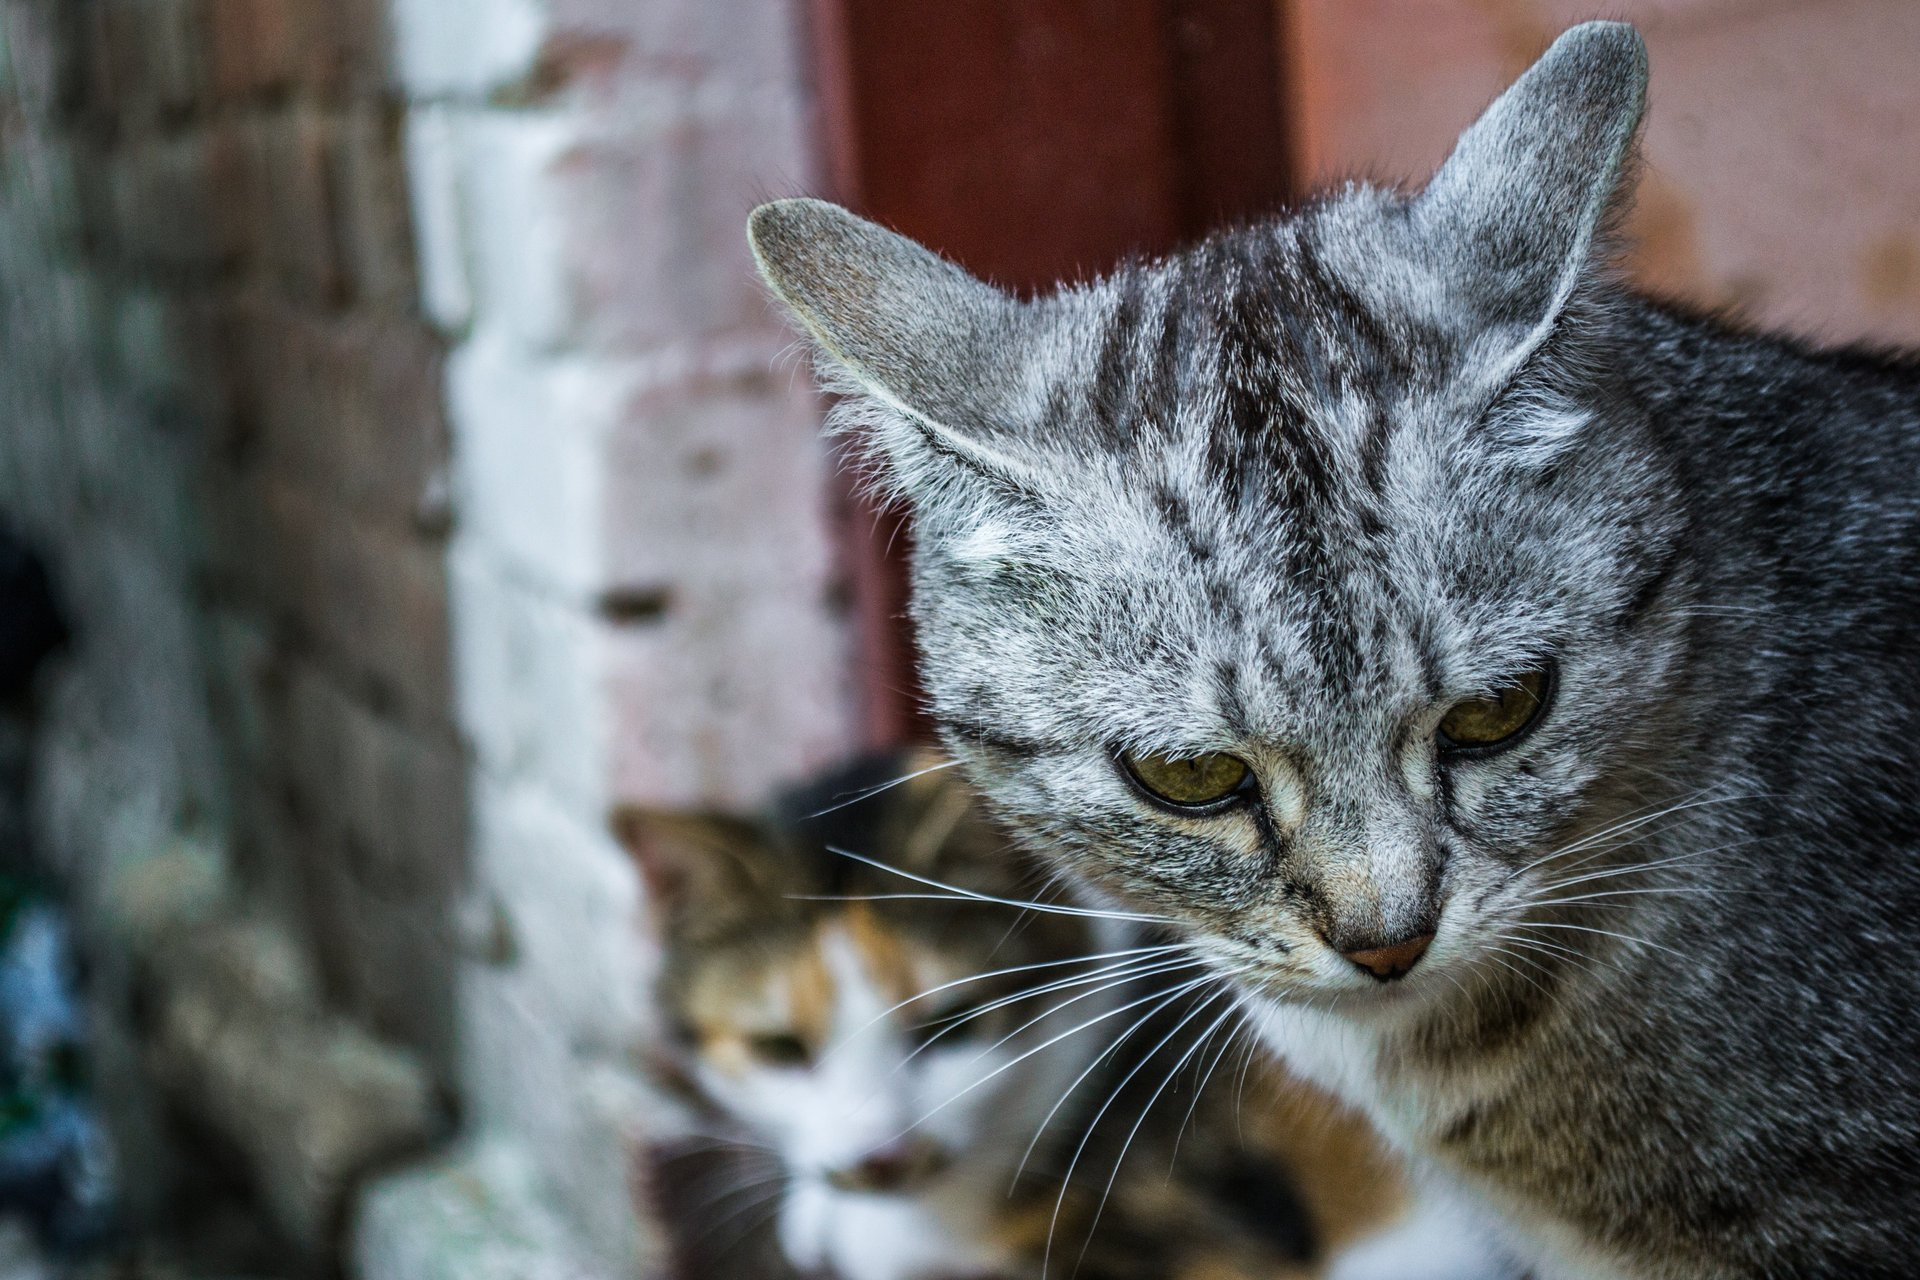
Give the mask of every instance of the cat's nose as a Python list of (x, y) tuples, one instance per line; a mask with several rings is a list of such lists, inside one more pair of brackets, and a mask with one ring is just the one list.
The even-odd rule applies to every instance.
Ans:
[(838, 1190), (878, 1193), (896, 1193), (908, 1190), (938, 1174), (948, 1163), (947, 1153), (937, 1144), (928, 1140), (903, 1139), (868, 1152), (858, 1163), (850, 1167), (829, 1171), (827, 1181)]
[(1435, 935), (1429, 931), (1407, 937), (1391, 944), (1343, 951), (1345, 958), (1381, 982), (1396, 979), (1409, 972), (1425, 953)]

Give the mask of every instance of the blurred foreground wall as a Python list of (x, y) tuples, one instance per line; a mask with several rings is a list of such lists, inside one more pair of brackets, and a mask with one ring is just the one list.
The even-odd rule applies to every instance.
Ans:
[(187, 1131), (232, 1143), (280, 1231), (306, 1252), (321, 1252), (357, 1168), (423, 1140), (438, 1123), (431, 1095), (452, 1061), (454, 952), (445, 922), (466, 861), (466, 761), (455, 729), (444, 560), (448, 439), (441, 411), (441, 342), (416, 315), (400, 140), (386, 99), (373, 6), (7, 3), (1, 229), (0, 504), (48, 557), (74, 619), (78, 644), (48, 691), (34, 797), (43, 866), (78, 902), (105, 1003), (101, 1089), (118, 1110), (122, 1163), (139, 1214), (170, 1217), (200, 1170)]
[(635, 1205), (646, 960), (635, 876), (605, 829), (612, 803), (739, 806), (848, 748), (852, 719), (823, 450), (804, 373), (775, 359), (790, 340), (753, 279), (740, 228), (759, 197), (807, 186), (812, 171), (794, 17), (784, 0), (4, 0), (0, 91), (0, 511), (46, 552), (74, 613), (79, 645), (49, 687), (33, 804), (46, 867), (81, 906), (104, 1008), (103, 1088), (114, 1102), (136, 1208), (159, 1221), (193, 1194), (199, 1151), (222, 1151), (290, 1274), (321, 1270), (344, 1251), (367, 1277), (627, 1276), (645, 1271), (651, 1245)]

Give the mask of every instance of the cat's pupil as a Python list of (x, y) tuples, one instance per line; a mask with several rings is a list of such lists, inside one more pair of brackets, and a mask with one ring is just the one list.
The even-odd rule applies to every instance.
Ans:
[(1487, 747), (1497, 745), (1514, 738), (1536, 719), (1543, 707), (1548, 681), (1547, 669), (1541, 668), (1521, 674), (1495, 694), (1463, 701), (1455, 705), (1440, 722), (1440, 736), (1443, 747)]
[(1177, 806), (1202, 806), (1225, 800), (1250, 782), (1251, 770), (1243, 760), (1225, 753), (1205, 753), (1190, 757), (1174, 757), (1151, 753), (1122, 755), (1121, 763), (1137, 784), (1156, 799)]

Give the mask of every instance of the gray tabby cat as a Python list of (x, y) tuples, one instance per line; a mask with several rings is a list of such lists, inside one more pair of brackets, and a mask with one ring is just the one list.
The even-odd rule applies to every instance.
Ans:
[(1920, 364), (1742, 331), (1635, 296), (1607, 268), (1647, 78), (1642, 43), (1628, 26), (1593, 23), (1570, 31), (1474, 125), (1420, 195), (1354, 186), (1285, 218), (1031, 302), (1009, 298), (906, 240), (817, 201), (783, 201), (756, 212), (751, 232), (765, 275), (817, 340), (889, 486), (916, 512), (915, 612), (933, 710), (949, 744), (1028, 841), (1105, 900), (1171, 916), (1250, 994), (1269, 1040), (1295, 1067), (1364, 1108), (1388, 1136), (1499, 1218), (1545, 1277), (1920, 1274), (1920, 984), (1910, 970), (1920, 930)]

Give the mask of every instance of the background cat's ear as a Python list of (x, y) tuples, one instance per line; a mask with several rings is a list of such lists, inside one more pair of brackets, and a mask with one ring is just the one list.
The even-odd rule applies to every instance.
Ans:
[(722, 924), (750, 905), (779, 890), (779, 854), (762, 828), (752, 822), (726, 815), (673, 813), (626, 806), (613, 813), (612, 831), (633, 856), (646, 881), (649, 907), (663, 933)]
[(1484, 329), (1501, 339), (1492, 378), (1509, 373), (1544, 339), (1579, 278), (1621, 197), (1622, 181), (1644, 105), (1648, 69), (1644, 46), (1636, 30), (1624, 23), (1592, 22), (1568, 30), (1470, 128), (1413, 206), (1414, 225)]
[(992, 439), (1004, 431), (1019, 369), (1024, 305), (907, 238), (824, 201), (803, 198), (774, 201), (755, 210), (749, 221), (749, 239), (762, 275), (850, 384), (832, 387), (868, 396), (889, 412), (869, 424), (909, 497), (940, 484), (949, 468), (958, 465), (1006, 489), (1025, 490), (1031, 478), (1026, 468)]

